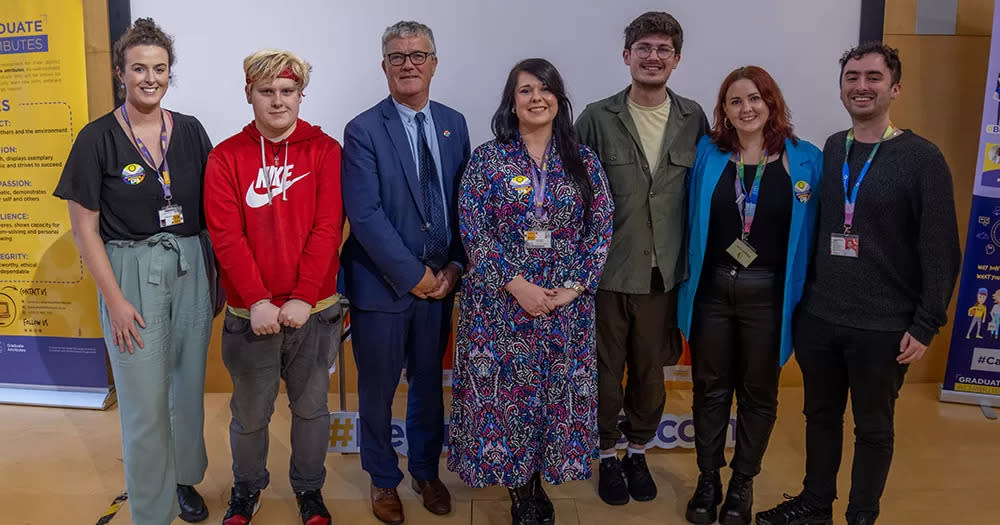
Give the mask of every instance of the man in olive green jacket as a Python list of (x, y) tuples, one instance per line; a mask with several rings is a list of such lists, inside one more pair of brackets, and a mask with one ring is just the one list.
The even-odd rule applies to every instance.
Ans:
[[(599, 494), (607, 504), (621, 505), (632, 499), (643, 501), (655, 498), (657, 491), (645, 461), (644, 450), (659, 425), (665, 401), (663, 366), (676, 364), (682, 349), (676, 318), (676, 288), (687, 276), (687, 176), (695, 161), (697, 140), (709, 130), (706, 118), (698, 102), (678, 96), (665, 85), (679, 62), (683, 36), (681, 26), (670, 14), (649, 11), (636, 19), (625, 29), (624, 63), (630, 67), (632, 82), (623, 92), (586, 106), (575, 125), (581, 143), (593, 147), (606, 171), (615, 202), (614, 232), (610, 250), (596, 299), (596, 313), (599, 389), (598, 419), (601, 451)], [(626, 457), (619, 461), (615, 448), (623, 432), (629, 443)], [(628, 381), (624, 392), (621, 385), (627, 363)], [(619, 429), (618, 414), (624, 408), (625, 418)]]

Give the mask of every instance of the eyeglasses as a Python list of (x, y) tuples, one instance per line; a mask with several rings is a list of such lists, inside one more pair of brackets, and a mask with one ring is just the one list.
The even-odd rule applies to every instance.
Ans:
[[(637, 45), (632, 48), (632, 50), (638, 57), (643, 59), (648, 58), (652, 55), (654, 48), (648, 45)], [(667, 46), (663, 46), (655, 48), (656, 55), (661, 59), (666, 59), (675, 55), (675, 49)]]
[(416, 51), (408, 53), (390, 53), (385, 55), (385, 58), (391, 66), (402, 66), (405, 62), (408, 57), (413, 65), (421, 65), (425, 63), (429, 57), (434, 55), (435, 53), (431, 52)]

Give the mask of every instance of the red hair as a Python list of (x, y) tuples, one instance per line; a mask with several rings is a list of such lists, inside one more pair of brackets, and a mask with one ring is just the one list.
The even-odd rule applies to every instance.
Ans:
[(747, 79), (754, 83), (769, 111), (769, 117), (763, 128), (764, 148), (771, 154), (783, 151), (785, 139), (798, 140), (794, 134), (789, 111), (780, 89), (774, 79), (763, 68), (751, 65), (735, 69), (725, 79), (720, 88), (714, 112), (714, 125), (710, 133), (713, 142), (721, 151), (735, 152), (741, 149), (738, 134), (731, 124), (726, 125), (727, 119), (724, 109), (728, 90), (732, 84), (741, 79)]

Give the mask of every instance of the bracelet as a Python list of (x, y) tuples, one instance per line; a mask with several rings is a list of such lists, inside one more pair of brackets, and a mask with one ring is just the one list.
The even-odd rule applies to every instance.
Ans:
[(579, 295), (583, 295), (586, 290), (586, 288), (582, 286), (579, 282), (567, 280), (563, 283), (563, 287), (575, 291)]

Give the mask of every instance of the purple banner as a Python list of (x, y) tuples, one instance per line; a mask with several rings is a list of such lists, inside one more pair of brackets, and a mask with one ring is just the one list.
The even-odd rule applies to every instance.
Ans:
[(0, 336), (0, 383), (45, 386), (106, 388), (108, 384), (104, 343), (103, 339), (32, 336)]
[[(948, 364), (943, 384), (942, 399), (972, 402), (977, 395), (995, 396), (993, 401), (1000, 400), (1000, 38), (992, 38), (978, 155), (977, 168), (963, 266), (958, 292)], [(994, 10), (993, 36), (1000, 35), (1000, 7)], [(951, 393), (974, 395), (969, 397), (956, 396)]]

